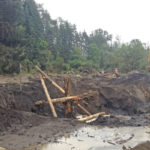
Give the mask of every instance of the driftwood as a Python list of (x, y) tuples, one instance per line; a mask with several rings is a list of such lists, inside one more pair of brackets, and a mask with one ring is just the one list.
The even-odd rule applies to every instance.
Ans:
[[(52, 99), (52, 103), (64, 102), (72, 100), (73, 101), (82, 100), (86, 100), (90, 98), (88, 97), (92, 97), (98, 94), (98, 92), (96, 91), (91, 91), (75, 96), (64, 97), (60, 98)], [(42, 100), (35, 102), (35, 105), (48, 104), (48, 101)]]
[(88, 116), (87, 117), (78, 119), (78, 120), (82, 122), (87, 121), (100, 116), (106, 115), (106, 113), (105, 112), (102, 112), (98, 113)]
[[(65, 96), (68, 97), (70, 96), (71, 90), (71, 85), (69, 77), (67, 76), (65, 79)], [(65, 114), (66, 118), (70, 113), (71, 115), (72, 110), (71, 106), (71, 102), (69, 101), (68, 100), (65, 104), (65, 108), (66, 106), (65, 110)]]
[(43, 76), (52, 84), (62, 93), (65, 94), (65, 91), (55, 82), (51, 79), (50, 79), (48, 75), (44, 72), (37, 66), (35, 66), (35, 69), (39, 72), (40, 72), (42, 76)]
[(75, 104), (87, 115), (90, 116), (92, 114), (88, 111), (82, 106), (78, 103)]
[[(72, 96), (68, 97), (64, 97), (60, 98), (52, 99), (52, 103), (53, 103), (63, 102), (61, 103), (72, 100), (77, 100), (75, 99), (79, 97), (76, 96)], [(48, 101), (42, 100), (38, 100), (40, 101), (35, 102), (35, 105), (48, 104)]]
[[(48, 77), (48, 75), (44, 72), (37, 66), (35, 66), (35, 68), (39, 73), (40, 71), (41, 75), (50, 81), (60, 92), (66, 96), (68, 97), (65, 97), (51, 100), (50, 98), (50, 103), (48, 99), (48, 101), (38, 101), (34, 104), (38, 105), (43, 104), (47, 104), (49, 103), (51, 107), (51, 103), (54, 104), (52, 103), (61, 102), (67, 102), (66, 108), (65, 110), (65, 114), (68, 115), (66, 114), (71, 113), (71, 102), (68, 101), (71, 100), (76, 100), (76, 101), (80, 99), (80, 100), (83, 99), (89, 98), (89, 96), (91, 96), (91, 95), (90, 95), (86, 96), (87, 93), (79, 96), (70, 96), (70, 82), (69, 77), (67, 80), (66, 78), (65, 86), (65, 90), (62, 89), (58, 84)], [(89, 112), (82, 106), (78, 103), (76, 103), (77, 105), (85, 114), (90, 115), (92, 114)], [(94, 94), (92, 93), (92, 97)], [(97, 94), (97, 92), (94, 93)]]
[(56, 119), (57, 115), (55, 109), (52, 102), (49, 94), (45, 83), (43, 78), (41, 76), (40, 80), (41, 78), (41, 83), (42, 85), (46, 96), (51, 109), (53, 115)]

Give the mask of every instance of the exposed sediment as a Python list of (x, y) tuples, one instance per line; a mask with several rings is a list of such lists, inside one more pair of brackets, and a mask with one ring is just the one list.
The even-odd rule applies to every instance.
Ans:
[[(23, 143), (25, 144), (20, 146), (25, 147), (33, 144), (33, 145), (46, 142), (53, 141), (61, 135), (63, 136), (66, 132), (69, 132), (83, 125), (73, 119), (76, 114), (83, 114), (74, 104), (73, 107), (73, 118), (69, 119), (65, 119), (64, 108), (64, 104), (60, 103), (54, 104), (57, 113), (59, 117), (58, 119), (52, 118), (52, 114), (49, 105), (44, 104), (39, 106), (35, 106), (35, 102), (39, 100), (46, 100), (46, 98), (40, 82), (39, 77), (35, 76), (30, 77), (22, 77), (22, 90), (20, 90), (19, 80), (16, 78), (13, 82), (12, 78), (1, 82), (0, 87), (0, 144), (7, 148), (18, 148), (19, 146), (13, 139), (10, 143), (5, 141), (7, 136), (10, 134), (20, 137), (24, 138), (28, 141), (29, 138), (31, 142)], [(104, 111), (108, 114), (112, 114), (107, 118), (99, 117), (93, 124), (112, 126), (144, 126), (150, 124), (150, 93), (150, 76), (145, 74), (137, 74), (132, 74), (130, 75), (112, 79), (104, 77), (98, 74), (86, 75), (69, 75), (71, 79), (71, 95), (77, 95), (81, 94), (90, 90), (96, 91), (99, 93), (82, 101), (81, 100), (81, 105), (85, 107), (89, 112), (93, 114), (99, 112)], [(46, 83), (51, 96), (53, 98), (63, 97), (64, 96), (47, 81)], [(55, 81), (64, 89), (64, 83), (65, 75), (49, 75)], [(39, 137), (33, 139), (36, 139), (31, 141), (32, 137)], [(48, 135), (43, 135), (46, 131)], [(0, 80), (6, 77), (1, 77)], [(47, 130), (51, 130), (48, 133)], [(8, 81), (11, 80), (11, 83)]]

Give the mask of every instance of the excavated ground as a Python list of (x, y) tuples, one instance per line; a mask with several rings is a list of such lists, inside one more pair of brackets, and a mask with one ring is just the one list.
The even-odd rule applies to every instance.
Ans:
[(135, 147), (130, 149), (131, 150), (149, 150), (150, 148), (150, 142), (149, 141), (144, 143), (138, 145), (138, 146)]
[[(1, 76), (0, 79), (0, 146), (5, 147), (12, 150), (15, 149), (19, 149), (33, 145), (42, 143), (51, 142), (55, 141), (58, 137), (63, 136), (80, 127), (85, 125), (78, 122), (74, 118), (68, 119), (64, 118), (64, 104), (59, 103), (55, 105), (56, 111), (59, 117), (58, 119), (53, 119), (49, 106), (45, 104), (37, 107), (34, 103), (38, 100), (46, 100), (46, 98), (43, 90), (38, 76), (23, 76), (22, 79), (21, 90), (19, 80), (17, 77), (10, 78)], [(73, 75), (69, 75), (71, 79), (71, 95), (76, 95), (81, 94), (90, 90), (98, 91), (98, 94), (88, 99), (81, 102), (81, 104), (89, 110), (92, 114), (103, 111), (108, 112), (106, 113), (111, 114), (109, 118), (99, 117), (96, 121), (90, 124), (98, 125), (117, 126), (145, 126), (150, 124), (150, 76), (145, 74), (137, 73), (132, 74), (118, 78), (110, 79), (98, 74)], [(56, 98), (64, 96), (56, 89), (47, 81), (46, 83), (52, 98)], [(65, 75), (49, 75), (52, 79), (58, 83), (62, 87), (64, 87), (64, 83)], [(73, 117), (78, 114), (82, 114), (82, 112), (73, 104)]]

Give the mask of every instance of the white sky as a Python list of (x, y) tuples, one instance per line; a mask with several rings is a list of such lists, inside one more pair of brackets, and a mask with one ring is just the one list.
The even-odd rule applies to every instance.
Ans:
[(36, 2), (41, 3), (42, 3), (45, 9), (47, 9), (53, 19), (55, 19), (59, 17), (64, 18), (62, 19), (67, 20), (71, 23), (76, 24), (78, 31), (82, 31), (84, 30), (88, 32), (89, 33), (94, 30), (100, 28), (104, 30), (106, 30), (114, 36), (115, 38), (118, 34), (120, 37), (122, 42), (128, 42), (133, 39), (139, 39), (143, 42), (148, 43), (150, 43), (150, 0), (35, 0)]

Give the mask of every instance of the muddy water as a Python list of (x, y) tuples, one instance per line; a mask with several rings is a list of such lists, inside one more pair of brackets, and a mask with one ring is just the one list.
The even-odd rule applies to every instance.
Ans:
[[(37, 147), (36, 150), (120, 150), (124, 147), (129, 148), (129, 147), (133, 147), (142, 142), (150, 140), (150, 128), (148, 127), (126, 127), (112, 128), (104, 127), (106, 128), (98, 127), (94, 127), (88, 126), (90, 127), (84, 127), (75, 132), (71, 135), (68, 137), (64, 137), (58, 140), (57, 143), (52, 143), (45, 145), (41, 147)], [(35, 147), (34, 149), (31, 150), (35, 150)]]

